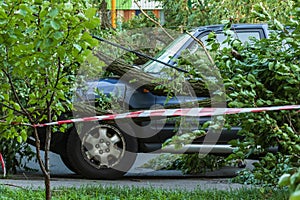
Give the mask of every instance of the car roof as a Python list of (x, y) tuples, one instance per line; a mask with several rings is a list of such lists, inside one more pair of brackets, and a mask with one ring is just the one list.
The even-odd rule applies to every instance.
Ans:
[[(234, 28), (241, 29), (251, 29), (260, 28), (267, 29), (268, 24), (233, 24), (232, 26), (233, 30)], [(215, 32), (223, 30), (224, 25), (222, 24), (219, 24), (215, 25), (211, 25), (198, 27), (193, 30), (201, 32), (206, 31), (215, 31)]]

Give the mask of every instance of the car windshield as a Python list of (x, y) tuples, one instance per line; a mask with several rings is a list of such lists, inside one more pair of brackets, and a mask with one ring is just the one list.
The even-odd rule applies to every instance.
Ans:
[[(181, 51), (184, 44), (191, 38), (188, 34), (184, 34), (172, 42), (161, 52), (156, 57), (156, 59), (165, 63), (169, 63), (171, 59), (175, 56), (177, 52)], [(149, 60), (142, 68), (142, 70), (147, 73), (151, 73), (156, 74), (161, 72), (163, 68), (168, 67), (165, 65), (152, 60)]]

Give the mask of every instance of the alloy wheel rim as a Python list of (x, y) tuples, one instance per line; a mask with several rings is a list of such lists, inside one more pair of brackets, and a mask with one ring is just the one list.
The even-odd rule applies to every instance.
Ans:
[(124, 138), (121, 133), (118, 129), (112, 126), (108, 125), (99, 125), (94, 127), (86, 133), (82, 139), (82, 146), (81, 150), (85, 160), (91, 165), (97, 169), (104, 168), (111, 168), (118, 164), (123, 157), (125, 152), (125, 142)]

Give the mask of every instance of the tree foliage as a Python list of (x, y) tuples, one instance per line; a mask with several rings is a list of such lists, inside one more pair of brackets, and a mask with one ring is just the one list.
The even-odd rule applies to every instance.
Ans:
[(1, 117), (8, 123), (1, 127), (1, 137), (10, 138), (17, 138), (18, 142), (26, 141), (29, 127), (11, 126), (11, 122), (18, 123), (40, 123), (48, 118), (46, 110), (51, 108), (51, 119), (55, 121), (56, 117), (70, 107), (70, 103), (67, 98), (71, 91), (72, 85), (77, 69), (89, 54), (90, 51), (87, 48), (96, 44), (87, 31), (84, 31), (88, 28), (93, 28), (98, 24), (98, 19), (94, 18), (95, 9), (89, 8), (88, 4), (81, 1), (77, 1), (72, 3), (61, 1), (54, 2), (50, 1), (24, 1), (20, 2), (12, 1), (1, 2), (0, 15), (1, 36), (0, 43), (0, 47), (1, 71), (0, 75), (1, 83), (0, 95), (1, 101)]
[(285, 22), (284, 14), (289, 12), (293, 7), (294, 3), (293, 1), (259, 0), (246, 0), (242, 1), (220, 0), (182, 0), (176, 1), (160, 0), (162, 3), (166, 22), (165, 26), (169, 28), (182, 28), (187, 30), (193, 27), (204, 25), (215, 24), (219, 24), (222, 19), (231, 19), (238, 23), (256, 23), (261, 21), (261, 19), (254, 19), (250, 14), (252, 9), (254, 5), (258, 3), (262, 3), (270, 12), (279, 17), (279, 21), (280, 20)]
[[(300, 105), (300, 96), (298, 91), (300, 87), (300, 51), (299, 40), (300, 36), (299, 21), (299, 8), (295, 8), (293, 13), (289, 13), (287, 24), (283, 26), (263, 5), (255, 5), (254, 12), (260, 20), (268, 21), (270, 30), (275, 30), (270, 34), (270, 38), (261, 40), (253, 40), (253, 44), (247, 44), (243, 45), (238, 39), (228, 39), (229, 48), (225, 48), (218, 52), (215, 61), (221, 72), (224, 79), (224, 83), (227, 90), (228, 107), (260, 107), (267, 106)], [(245, 137), (243, 140), (232, 141), (232, 145), (237, 146), (238, 150), (228, 158), (230, 159), (244, 159), (253, 154), (266, 154), (255, 166), (253, 173), (253, 177), (263, 183), (276, 183), (280, 175), (285, 172), (291, 172), (300, 166), (299, 158), (300, 152), (300, 117), (298, 111), (276, 111), (272, 112), (268, 112), (248, 114), (240, 114), (230, 118), (229, 123), (233, 123), (239, 125), (242, 129), (239, 133)], [(274, 154), (268, 153), (268, 149), (273, 147), (278, 147), (279, 152)], [(240, 57), (236, 57), (231, 50), (239, 51)]]
[[(0, 2), (0, 59), (2, 64), (0, 70), (0, 80), (1, 118), (6, 121), (0, 125), (1, 132), (0, 136), (9, 139), (15, 138), (19, 142), (26, 141), (29, 134), (33, 132), (35, 137), (38, 157), (39, 157), (39, 140), (36, 127), (33, 131), (32, 126), (12, 126), (12, 122), (15, 124), (36, 124), (45, 121), (49, 122), (57, 119), (60, 114), (70, 109), (71, 107), (70, 97), (77, 70), (91, 53), (89, 48), (98, 44), (90, 35), (88, 30), (95, 28), (99, 23), (99, 18), (95, 17), (96, 11), (88, 1), (45, 1), (33, 0), (13, 1), (9, 0)], [(46, 132), (45, 155), (45, 161), (38, 159), (43, 172), (49, 179), (49, 168), (48, 153), (51, 137), (52, 127), (48, 127)]]
[[(171, 13), (186, 12), (190, 14), (170, 17), (166, 26), (178, 26), (180, 22), (185, 22), (184, 26), (198, 26), (202, 23), (217, 24), (223, 19), (227, 19), (225, 30), (228, 37), (224, 42), (229, 46), (219, 50), (220, 44), (215, 39), (213, 32), (209, 37), (215, 62), (221, 73), (226, 90), (227, 101), (229, 107), (254, 107), (288, 105), (299, 105), (300, 96), (298, 91), (300, 87), (300, 71), (299, 64), (300, 58), (299, 49), (299, 8), (296, 1), (265, 1), (259, 4), (255, 1), (250, 1), (245, 7), (241, 7), (242, 3), (238, 1), (222, 1), (221, 5), (219, 1), (206, 1), (208, 8), (214, 8), (201, 13), (190, 10), (185, 1), (179, 1), (172, 7), (170, 2), (164, 2)], [(253, 172), (244, 171), (238, 178), (244, 182), (257, 183), (276, 184), (279, 177), (282, 173), (292, 173), (299, 165), (300, 145), (300, 120), (299, 113), (295, 111), (278, 111), (265, 113), (241, 114), (227, 118), (227, 126), (236, 125), (242, 128), (240, 132), (244, 139), (230, 142), (238, 148), (228, 159), (245, 159), (254, 154), (259, 155), (265, 155), (256, 164)], [(229, 30), (231, 22), (268, 22), (271, 31), (270, 38), (259, 40), (253, 39), (251, 43), (243, 44), (238, 38), (234, 39), (235, 32)], [(273, 147), (278, 147), (279, 152), (274, 154), (267, 151)], [(192, 16), (198, 15), (197, 20), (190, 20)], [(184, 143), (183, 141), (174, 139), (175, 143)], [(218, 14), (212, 13), (218, 10)]]

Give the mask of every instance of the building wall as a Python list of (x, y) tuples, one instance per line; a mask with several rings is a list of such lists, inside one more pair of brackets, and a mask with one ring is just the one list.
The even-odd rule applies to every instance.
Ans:
[[(116, 9), (119, 10), (139, 10), (138, 6), (134, 3), (134, 0), (116, 0)], [(139, 0), (138, 2), (142, 9), (147, 10), (161, 10), (162, 8), (162, 7), (159, 2), (146, 0)], [(108, 5), (108, 9), (111, 9), (111, 0), (106, 0)]]
[[(139, 15), (141, 13), (140, 10), (117, 10), (117, 18), (120, 19), (124, 19), (122, 20), (127, 21), (131, 19), (135, 16)], [(159, 19), (160, 19), (161, 15), (161, 11), (159, 10), (145, 10), (145, 12), (152, 11), (155, 16)]]
[[(116, 0), (117, 20), (118, 21), (122, 23), (121, 21), (127, 21), (131, 19), (135, 16), (140, 14), (141, 12), (139, 8), (134, 2), (134, 0)], [(138, 2), (141, 7), (145, 12), (152, 11), (155, 16), (162, 22), (164, 17), (162, 10), (162, 7), (159, 2), (146, 0), (139, 0)], [(107, 2), (107, 6), (108, 10), (111, 10), (111, 0), (106, 0)]]

